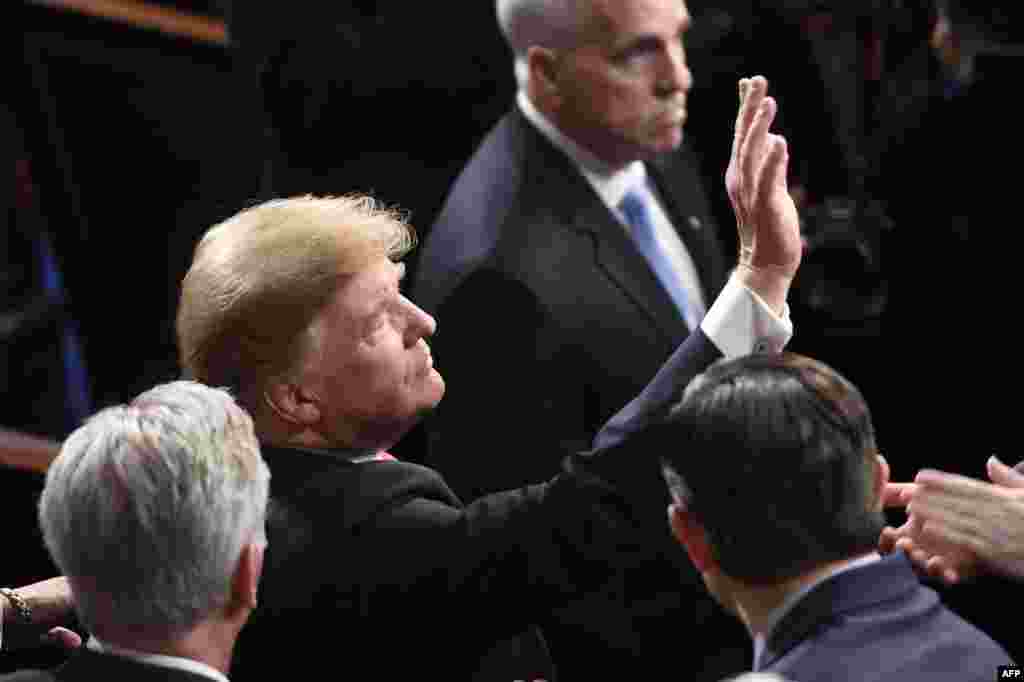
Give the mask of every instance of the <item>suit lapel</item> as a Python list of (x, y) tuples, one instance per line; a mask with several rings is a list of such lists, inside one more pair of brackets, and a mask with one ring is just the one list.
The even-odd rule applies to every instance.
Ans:
[(694, 164), (686, 164), (676, 153), (662, 156), (647, 164), (649, 175), (657, 188), (670, 218), (691, 257), (698, 272), (706, 304), (710, 306), (724, 282), (725, 275), (715, 227), (706, 204), (702, 186)]
[[(578, 232), (587, 233), (592, 239), (594, 247), (593, 256), (595, 264), (648, 316), (656, 327), (675, 345), (689, 332), (684, 319), (623, 227), (567, 156), (553, 146), (516, 111), (527, 149), (529, 182), (534, 183), (533, 190), (547, 196), (553, 212), (560, 217), (560, 222)], [(558, 195), (552, 195), (550, 187), (558, 187)]]
[(611, 279), (615, 281), (630, 299), (651, 318), (655, 325), (675, 343), (688, 333), (688, 328), (680, 312), (666, 292), (647, 262), (627, 234), (624, 228), (608, 210), (589, 186), (590, 200), (577, 202), (578, 209), (573, 217), (574, 229), (592, 234), (594, 241), (594, 257), (597, 264)]

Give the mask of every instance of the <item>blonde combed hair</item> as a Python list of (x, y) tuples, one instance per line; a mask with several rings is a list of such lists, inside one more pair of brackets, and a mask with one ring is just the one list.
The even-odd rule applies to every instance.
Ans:
[(191, 266), (183, 281), (177, 319), (177, 331), (180, 361), (187, 376), (210, 385), (231, 387), (240, 401), (248, 402), (266, 380), (293, 371), (309, 340), (308, 330), (317, 313), (330, 301), (343, 276), (353, 274), (384, 256), (396, 261), (415, 246), (416, 234), (397, 210), (382, 206), (370, 196), (352, 195), (339, 197), (306, 196), (272, 200), (250, 207), (209, 229), (198, 244)]

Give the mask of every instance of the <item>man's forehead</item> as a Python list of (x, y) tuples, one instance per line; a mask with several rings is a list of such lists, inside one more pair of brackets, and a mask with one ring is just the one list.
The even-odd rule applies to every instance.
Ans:
[(648, 35), (673, 34), (690, 23), (690, 18), (685, 2), (681, 0), (589, 0), (590, 8), (587, 35), (592, 40), (597, 39), (605, 42), (622, 43)]
[(395, 263), (385, 258), (374, 262), (353, 273), (341, 276), (339, 286), (328, 308), (335, 310), (334, 314), (341, 314), (346, 317), (357, 318), (372, 314), (384, 302), (393, 296), (399, 282), (404, 274), (405, 266), (401, 263)]

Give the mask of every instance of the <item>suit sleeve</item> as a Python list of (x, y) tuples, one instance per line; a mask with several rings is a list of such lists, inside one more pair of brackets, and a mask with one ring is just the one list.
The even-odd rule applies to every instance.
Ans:
[[(426, 600), (416, 608), (460, 610), (459, 616), (480, 624), (476, 634), (483, 639), (519, 632), (524, 626), (537, 622), (551, 610), (602, 586), (615, 574), (665, 559), (664, 489), (658, 470), (656, 453), (640, 431), (597, 451), (565, 459), (563, 472), (547, 483), (485, 496), (460, 509), (423, 497), (409, 499), (373, 520), (374, 551), (373, 597), (382, 609), (381, 600)], [(661, 408), (664, 386), (673, 381), (687, 381), (718, 354), (703, 334), (690, 336), (655, 382), (655, 389), (644, 392), (653, 410)], [(645, 413), (642, 400), (637, 404), (638, 414)]]

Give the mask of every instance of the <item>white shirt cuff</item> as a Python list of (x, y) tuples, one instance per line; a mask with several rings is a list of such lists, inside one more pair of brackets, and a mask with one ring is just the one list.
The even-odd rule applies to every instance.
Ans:
[(778, 316), (764, 301), (760, 296), (740, 282), (735, 276), (731, 276), (723, 289), (702, 321), (700, 326), (705, 335), (710, 339), (726, 358), (734, 358), (754, 352), (780, 353), (792, 337), (793, 329), (788, 304), (784, 307), (782, 317)]

